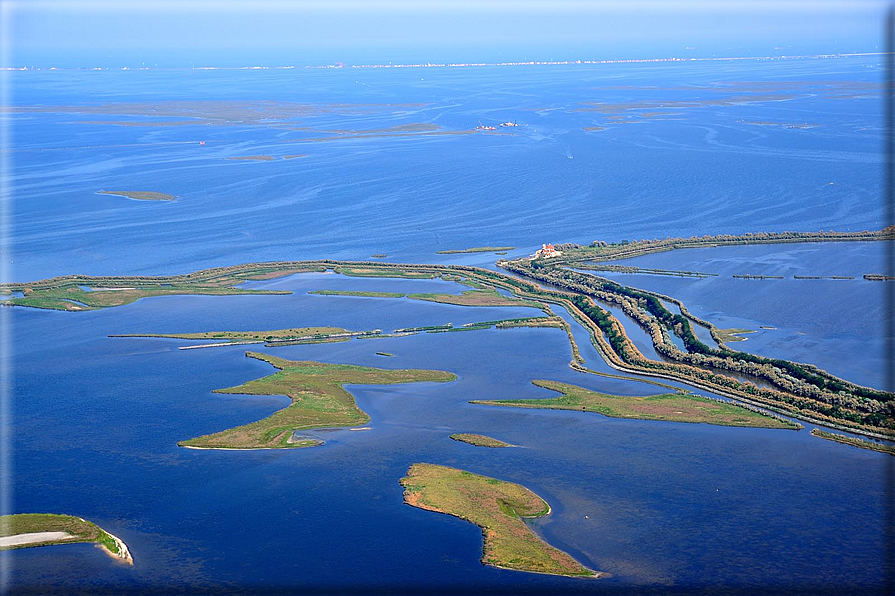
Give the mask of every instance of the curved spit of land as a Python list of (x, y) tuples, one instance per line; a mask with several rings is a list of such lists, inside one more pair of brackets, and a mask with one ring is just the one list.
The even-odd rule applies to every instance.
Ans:
[(394, 384), (426, 381), (445, 382), (454, 380), (456, 376), (449, 372), (415, 369), (393, 370), (342, 364), (333, 364), (310, 361), (292, 361), (260, 353), (247, 352), (246, 356), (267, 362), (279, 370), (274, 374), (233, 387), (215, 390), (216, 393), (259, 395), (287, 395), (293, 404), (260, 421), (180, 442), (179, 445), (192, 448), (225, 449), (291, 448), (316, 446), (322, 442), (308, 438), (292, 441), (294, 430), (330, 427), (359, 426), (368, 422), (370, 417), (357, 406), (353, 397), (342, 386), (346, 384)]
[(121, 196), (137, 200), (152, 201), (171, 201), (175, 199), (175, 196), (169, 194), (152, 191), (109, 191), (101, 190), (96, 192), (99, 194)]
[(471, 433), (456, 433), (449, 436), (454, 440), (476, 446), (494, 448), (501, 448), (512, 447), (511, 444), (484, 435)]
[(4, 550), (61, 544), (89, 542), (97, 544), (109, 555), (123, 562), (133, 565), (133, 558), (124, 542), (93, 523), (76, 516), (56, 514), (16, 514), (0, 516), (0, 550)]
[(586, 568), (568, 554), (549, 545), (537, 536), (522, 519), (541, 517), (550, 513), (550, 507), (542, 498), (523, 486), (453, 468), (425, 463), (414, 463), (400, 483), (404, 488), (404, 499), (407, 504), (426, 510), (448, 514), (478, 525), (482, 530), (484, 539), (482, 563), (506, 569), (585, 578), (596, 578), (604, 574)]
[(468, 403), (484, 405), (542, 409), (567, 410), (598, 413), (608, 417), (618, 418), (711, 424), (715, 425), (762, 428), (782, 428), (798, 430), (802, 425), (791, 422), (785, 418), (762, 412), (755, 408), (750, 408), (720, 400), (682, 393), (669, 393), (646, 396), (623, 396), (604, 394), (566, 383), (534, 379), (533, 385), (561, 393), (561, 397), (549, 398), (496, 400), (473, 400)]
[(891, 455), (895, 455), (895, 445), (879, 443), (837, 433), (830, 433), (816, 428), (811, 430), (811, 435), (833, 441), (861, 448), (877, 451)]
[[(564, 254), (558, 258), (519, 259), (497, 263), (514, 275), (473, 267), (457, 265), (429, 265), (334, 261), (330, 260), (257, 263), (200, 271), (192, 274), (167, 277), (103, 277), (69, 276), (33, 282), (0, 285), (0, 294), (29, 290), (26, 296), (9, 299), (4, 304), (72, 309), (63, 297), (75, 293), (81, 297), (104, 293), (99, 290), (85, 292), (79, 287), (106, 288), (105, 293), (115, 295), (115, 288), (157, 295), (161, 293), (256, 293), (233, 287), (247, 279), (263, 279), (305, 271), (331, 270), (345, 275), (423, 279), (442, 277), (489, 289), (507, 290), (515, 297), (548, 308), (548, 303), (561, 306), (590, 333), (592, 341), (610, 366), (624, 372), (676, 380), (807, 421), (884, 438), (895, 437), (895, 395), (841, 379), (813, 365), (730, 350), (721, 340), (717, 348), (704, 345), (692, 332), (691, 321), (707, 326), (720, 339), (712, 325), (690, 314), (678, 300), (563, 267), (574, 259), (622, 258), (677, 248), (755, 243), (890, 240), (895, 239), (895, 227), (877, 232), (839, 233), (794, 233), (721, 236), (596, 245), (590, 248), (557, 245)], [(658, 352), (668, 360), (650, 360), (637, 350), (622, 326), (597, 300), (620, 304), (626, 314), (650, 334)], [(723, 374), (727, 371), (769, 383), (769, 388)], [(681, 314), (672, 313), (662, 304), (666, 301), (681, 306)], [(679, 350), (670, 338), (671, 333), (681, 337), (686, 350)], [(571, 365), (580, 367), (580, 358)]]

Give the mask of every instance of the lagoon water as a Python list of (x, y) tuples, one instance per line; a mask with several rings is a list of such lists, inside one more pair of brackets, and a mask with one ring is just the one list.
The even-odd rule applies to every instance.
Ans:
[[(295, 292), (286, 296), (164, 297), (106, 310), (74, 314), (13, 308), (2, 313), (11, 329), (15, 511), (55, 511), (81, 515), (124, 539), (136, 560), (133, 569), (117, 565), (89, 544), (27, 549), (4, 554), (13, 563), (13, 589), (38, 593), (234, 590), (446, 592), (699, 592), (740, 589), (744, 593), (882, 592), (887, 573), (885, 525), (891, 457), (820, 440), (802, 432), (606, 419), (599, 415), (472, 406), (468, 399), (550, 396), (531, 379), (560, 380), (611, 393), (646, 396), (655, 386), (573, 372), (567, 336), (558, 329), (493, 330), (258, 349), (291, 359), (450, 370), (457, 382), (349, 388), (371, 418), (370, 431), (312, 431), (327, 443), (314, 449), (242, 452), (182, 450), (177, 441), (259, 419), (288, 404), (286, 397), (222, 395), (210, 392), (272, 373), (268, 364), (244, 357), (245, 346), (181, 351), (179, 340), (108, 338), (109, 334), (269, 329), (326, 324), (357, 330), (471, 322), (541, 314), (523, 308), (468, 308), (409, 300), (307, 295), (313, 289), (460, 292), (465, 287), (438, 280), (383, 280), (306, 273), (252, 285)], [(168, 274), (242, 262), (315, 258), (364, 259), (381, 252), (394, 262), (452, 262), (492, 266), (494, 254), (436, 255), (437, 250), (514, 244), (521, 255), (544, 243), (758, 231), (881, 228), (877, 58), (769, 62), (381, 70), (11, 72), (15, 106), (41, 108), (11, 113), (14, 198), (6, 258), (8, 278), (19, 281), (65, 274)], [(694, 269), (724, 274), (705, 280), (616, 275), (623, 282), (680, 297), (697, 314), (725, 327), (772, 326), (731, 347), (816, 363), (856, 382), (882, 386), (881, 284), (859, 278), (878, 271), (885, 245), (856, 243), (741, 247), (679, 251), (628, 261), (643, 267)], [(461, 520), (405, 506), (399, 479), (417, 461), (450, 465), (524, 484), (548, 500), (554, 513), (530, 525), (550, 543), (613, 577), (589, 582), (482, 567), (480, 529)], [(437, 124), (441, 133), (467, 131), (479, 122), (518, 121), (522, 126), (491, 133), (422, 135), (423, 127), (389, 128), (400, 125)], [(449, 440), (453, 432), (480, 432), (520, 446), (489, 451)], [(156, 190), (178, 196), (172, 203), (154, 203), (94, 194), (99, 190)], [(736, 274), (855, 275), (856, 280), (734, 280)], [(290, 121), (277, 120), (277, 109), (244, 103), (262, 100), (308, 104)], [(609, 372), (579, 327), (573, 326), (589, 367)], [(179, 121), (191, 116), (200, 115), (203, 125), (129, 126), (96, 122)], [(226, 160), (236, 155), (308, 156), (259, 162)], [(356, 139), (355, 129), (389, 130)], [(123, 109), (121, 101), (155, 105)]]

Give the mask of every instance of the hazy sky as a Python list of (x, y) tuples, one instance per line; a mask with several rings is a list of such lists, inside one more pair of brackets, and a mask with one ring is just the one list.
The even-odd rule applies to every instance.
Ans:
[(446, 1), (393, 1), (169, 0), (1, 0), (4, 66), (91, 66), (288, 65), (390, 62), (534, 60), (684, 56), (720, 56), (877, 51), (882, 45), (882, 20), (889, 3), (873, 0), (847, 2), (815, 0), (676, 2), (641, 0), (622, 2), (464, 0)]

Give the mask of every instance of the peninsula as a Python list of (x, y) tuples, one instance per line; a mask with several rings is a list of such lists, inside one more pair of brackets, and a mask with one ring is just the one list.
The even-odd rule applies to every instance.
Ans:
[(264, 419), (253, 423), (183, 441), (177, 444), (184, 447), (214, 449), (257, 449), (309, 447), (319, 445), (320, 441), (310, 440), (292, 441), (294, 431), (330, 427), (359, 426), (368, 422), (371, 418), (357, 406), (353, 397), (344, 389), (343, 384), (379, 385), (428, 381), (433, 382), (455, 381), (456, 376), (449, 372), (413, 369), (393, 370), (342, 364), (334, 364), (310, 361), (292, 361), (260, 353), (247, 352), (245, 356), (266, 362), (280, 370), (274, 374), (233, 387), (215, 390), (216, 393), (256, 395), (286, 395), (292, 400), (292, 404)]
[(573, 385), (554, 381), (534, 380), (533, 385), (561, 393), (561, 397), (536, 399), (492, 400), (473, 400), (468, 403), (484, 405), (591, 412), (614, 418), (669, 421), (674, 422), (705, 423), (714, 425), (765, 428), (785, 428), (797, 430), (803, 426), (782, 418), (728, 402), (684, 393), (669, 393), (646, 396), (620, 396), (601, 393)]
[(477, 525), (482, 529), (484, 539), (482, 563), (506, 569), (585, 578), (598, 578), (605, 574), (586, 568), (567, 554), (547, 544), (526, 525), (522, 518), (538, 518), (550, 513), (550, 507), (543, 499), (523, 486), (449, 467), (424, 463), (414, 463), (400, 483), (404, 488), (404, 501), (411, 506), (454, 516)]
[(0, 516), (0, 550), (4, 550), (72, 543), (94, 543), (100, 546), (107, 554), (120, 561), (133, 565), (133, 558), (124, 542), (93, 523), (76, 516), (56, 514), (15, 514)]

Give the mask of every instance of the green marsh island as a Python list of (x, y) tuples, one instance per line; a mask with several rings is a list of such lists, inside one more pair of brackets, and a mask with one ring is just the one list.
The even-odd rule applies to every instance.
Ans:
[(0, 550), (4, 550), (72, 543), (96, 543), (110, 556), (123, 562), (133, 565), (133, 559), (125, 543), (93, 523), (76, 516), (57, 514), (16, 514), (0, 516)]
[(536, 518), (550, 514), (550, 507), (542, 498), (523, 486), (449, 467), (423, 463), (414, 463), (400, 483), (404, 488), (404, 501), (408, 504), (425, 510), (448, 514), (478, 525), (482, 530), (484, 540), (482, 563), (506, 569), (585, 578), (597, 578), (604, 574), (586, 568), (568, 554), (549, 545), (536, 535), (524, 522), (522, 518)]
[(359, 426), (368, 422), (371, 418), (357, 406), (352, 395), (343, 388), (344, 384), (379, 385), (418, 382), (444, 382), (456, 380), (456, 375), (445, 371), (412, 369), (394, 370), (343, 364), (333, 364), (310, 361), (292, 361), (260, 353), (247, 352), (245, 356), (267, 362), (279, 370), (274, 374), (233, 387), (215, 390), (216, 393), (255, 395), (286, 395), (292, 400), (292, 404), (260, 421), (180, 442), (181, 447), (220, 449), (298, 448), (317, 446), (322, 442), (311, 439), (292, 440), (294, 430), (334, 427)]
[(492, 448), (500, 448), (511, 447), (514, 445), (484, 435), (471, 433), (457, 433), (450, 435), (450, 438), (456, 441), (463, 442), (471, 445)]
[(533, 385), (561, 393), (559, 397), (552, 398), (496, 400), (473, 400), (468, 403), (484, 405), (542, 409), (569, 410), (591, 412), (614, 418), (669, 421), (745, 427), (800, 429), (801, 425), (728, 402), (682, 393), (668, 393), (641, 397), (604, 394), (573, 385), (554, 381), (534, 380)]
[(173, 201), (176, 197), (169, 194), (152, 191), (109, 191), (101, 190), (96, 192), (99, 194), (120, 196), (137, 200), (150, 201)]

